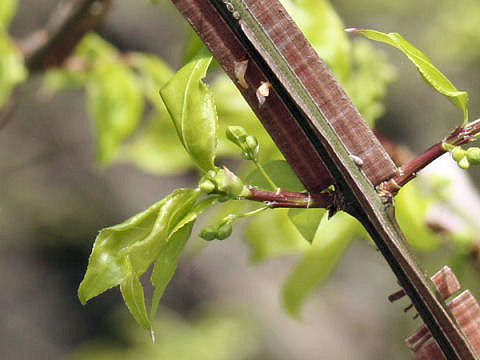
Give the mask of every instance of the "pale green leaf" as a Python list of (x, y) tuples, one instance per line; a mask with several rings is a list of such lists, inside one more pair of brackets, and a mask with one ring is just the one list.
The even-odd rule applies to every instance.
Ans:
[(171, 232), (166, 246), (162, 248), (155, 262), (151, 277), (151, 281), (154, 287), (151, 309), (151, 318), (155, 317), (159, 302), (167, 286), (174, 274), (176, 270), (180, 256), (191, 234), (192, 228), (195, 221), (201, 214), (217, 202), (216, 198), (208, 198), (195, 206), (176, 226)]
[(292, 315), (298, 316), (301, 306), (309, 294), (323, 283), (335, 267), (345, 250), (350, 243), (361, 231), (361, 225), (352, 217), (344, 213), (339, 213), (327, 221), (324, 221), (318, 230), (312, 246), (304, 252), (303, 257), (289, 276), (284, 286), (283, 293), (283, 302), (288, 312)]
[(6, 30), (10, 24), (10, 23), (12, 19), (15, 14), (17, 7), (17, 0), (4, 0), (0, 1), (0, 30)]
[(408, 241), (416, 250), (425, 251), (432, 251), (442, 244), (440, 238), (428, 227), (427, 218), (427, 213), (432, 203), (432, 198), (426, 195), (421, 193), (421, 189), (418, 182), (411, 182), (404, 186), (395, 198), (396, 208), (396, 217)]
[(422, 52), (397, 33), (385, 33), (373, 30), (357, 29), (349, 29), (350, 32), (360, 33), (373, 40), (386, 43), (400, 50), (413, 62), (424, 79), (428, 84), (438, 92), (447, 97), (452, 103), (463, 111), (464, 115), (464, 122), (468, 122), (468, 93), (464, 91), (459, 91), (445, 75), (437, 69), (429, 58)]
[(149, 119), (145, 127), (130, 141), (122, 148), (122, 156), (120, 160), (132, 163), (144, 171), (156, 174), (165, 175), (179, 174), (193, 167), (194, 165), (191, 159), (179, 141), (175, 128), (172, 125), (169, 116), (165, 113), (158, 112)]
[(126, 275), (120, 284), (120, 289), (124, 300), (130, 312), (138, 323), (147, 329), (151, 331), (151, 325), (146, 308), (143, 288), (141, 283), (131, 264), (128, 254), (124, 259), (123, 270)]
[(160, 93), (167, 109), (172, 119), (180, 139), (186, 150), (199, 168), (205, 172), (215, 168), (214, 162), (215, 158), (217, 118), (213, 97), (207, 86), (202, 80), (206, 75), (207, 70), (213, 57), (204, 55), (203, 52), (199, 54), (176, 73), (172, 79), (161, 89)]
[(27, 71), (23, 63), (23, 58), (17, 47), (13, 43), (10, 39), (6, 31), (0, 28), (0, 108), (6, 103), (14, 87), (25, 80), (27, 76)]
[[(261, 165), (266, 172), (277, 186), (284, 190), (295, 191), (304, 191), (304, 187), (288, 163), (284, 160), (274, 160)], [(262, 174), (258, 169), (254, 169), (247, 177), (244, 183), (250, 185), (263, 189), (271, 189), (270, 185)]]
[(307, 209), (299, 209), (293, 208), (288, 210), (288, 214), (289, 218), (303, 237), (310, 243), (312, 242), (315, 236), (317, 229), (319, 226), (327, 211), (326, 209), (317, 208)]
[(110, 61), (105, 61), (98, 64), (91, 76), (87, 86), (87, 106), (94, 123), (97, 137), (97, 160), (104, 165), (111, 163), (115, 159), (122, 141), (132, 134), (137, 127), (143, 113), (143, 107), (144, 105), (141, 88), (134, 74), (124, 65), (118, 62)]
[(255, 216), (248, 224), (245, 236), (247, 244), (250, 246), (250, 260), (253, 262), (259, 262), (269, 258), (297, 253), (305, 249), (310, 246), (300, 234), (288, 218), (288, 209), (276, 209), (271, 211), (266, 211)]
[(145, 210), (122, 223), (102, 230), (97, 237), (90, 256), (86, 273), (79, 287), (78, 292), (79, 299), (83, 303), (112, 287), (119, 285), (129, 275), (125, 273), (124, 267), (125, 257), (129, 257), (133, 270), (137, 276), (141, 276), (156, 259), (167, 242), (170, 235), (189, 213), (200, 195), (199, 190), (187, 189), (178, 189), (168, 196)]

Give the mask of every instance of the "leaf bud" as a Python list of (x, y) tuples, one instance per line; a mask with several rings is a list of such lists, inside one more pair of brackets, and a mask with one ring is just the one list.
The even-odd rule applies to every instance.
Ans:
[(468, 169), (470, 167), (470, 163), (468, 158), (465, 156), (458, 162), (458, 166), (463, 169)]
[(470, 147), (466, 152), (466, 156), (471, 164), (476, 165), (480, 164), (480, 148), (474, 147)]
[(248, 135), (245, 129), (241, 126), (228, 126), (226, 130), (226, 135), (228, 139), (237, 145), (241, 147), (247, 136)]
[(462, 147), (458, 146), (452, 150), (452, 158), (457, 162), (461, 161), (464, 157), (465, 155), (465, 151)]
[(233, 228), (231, 223), (229, 222), (227, 222), (219, 227), (217, 232), (216, 237), (219, 240), (223, 240), (230, 236), (232, 233)]

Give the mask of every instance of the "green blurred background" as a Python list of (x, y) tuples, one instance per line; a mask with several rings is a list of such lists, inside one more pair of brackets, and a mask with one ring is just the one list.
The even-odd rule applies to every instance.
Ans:
[[(258, 265), (249, 264), (247, 248), (236, 230), (237, 236), (229, 241), (210, 244), (197, 253), (192, 251), (184, 258), (162, 301), (164, 307), (158, 319), (156, 345), (151, 345), (148, 336), (126, 312), (117, 288), (81, 306), (76, 296), (76, 289), (83, 275), (93, 240), (100, 228), (116, 223), (141, 210), (179, 186), (194, 186), (196, 177), (193, 173), (178, 177), (159, 177), (146, 174), (128, 165), (117, 164), (103, 169), (95, 165), (95, 147), (91, 126), (85, 110), (83, 91), (68, 91), (51, 99), (40, 91), (40, 79), (34, 79), (21, 89), (18, 106), (7, 126), (0, 131), (0, 267), (1, 271), (0, 320), (0, 352), (2, 359), (114, 359), (118, 358), (175, 360), (232, 359), (294, 360), (333, 359), (408, 359), (410, 355), (402, 340), (422, 323), (401, 310), (409, 304), (406, 299), (395, 305), (388, 304), (386, 296), (397, 289), (395, 279), (381, 256), (363, 241), (354, 243), (328, 282), (309, 299), (299, 319), (290, 318), (282, 308), (280, 294), (282, 284), (295, 261), (295, 257), (283, 257)], [(471, 100), (470, 111), (473, 120), (480, 111), (480, 34), (478, 27), (480, 5), (477, 0), (387, 2), (378, 0), (332, 1), (347, 27), (366, 27), (399, 32), (429, 55), (460, 89), (469, 91)], [(397, 51), (385, 48), (397, 70), (397, 80), (390, 86), (386, 103), (386, 113), (376, 125), (385, 135), (417, 152), (437, 141), (458, 123), (458, 111), (421, 81), (412, 66)], [(153, 52), (165, 59), (176, 69), (180, 63), (182, 43), (187, 31), (173, 6), (153, 5), (146, 1), (117, 0), (109, 16), (100, 29), (100, 34), (121, 49)], [(21, 37), (46, 23), (57, 0), (22, 0), (11, 30), (14, 36)], [(444, 250), (423, 256), (430, 272), (437, 270), (447, 259)], [(478, 294), (479, 274), (475, 269), (466, 269), (462, 281)]]

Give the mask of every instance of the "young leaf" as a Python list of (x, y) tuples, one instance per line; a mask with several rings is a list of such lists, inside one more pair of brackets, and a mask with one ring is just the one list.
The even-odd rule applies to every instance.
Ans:
[(315, 236), (317, 230), (327, 210), (318, 208), (310, 209), (297, 209), (293, 208), (288, 210), (288, 215), (290, 219), (302, 236), (310, 243), (312, 242)]
[(0, 29), (2, 30), (6, 30), (10, 24), (11, 20), (13, 17), (16, 11), (17, 7), (17, 0), (2, 0), (0, 3)]
[(214, 162), (215, 158), (217, 119), (213, 96), (206, 85), (202, 80), (206, 75), (207, 70), (213, 57), (200, 53), (177, 72), (171, 80), (161, 89), (160, 94), (172, 119), (180, 139), (186, 150), (200, 169), (206, 172), (215, 168)]
[(463, 111), (465, 124), (468, 120), (468, 93), (464, 91), (459, 91), (444, 74), (437, 69), (429, 58), (405, 39), (399, 33), (385, 33), (373, 30), (357, 29), (348, 29), (347, 31), (355, 33), (359, 33), (373, 40), (386, 43), (400, 50), (413, 62), (424, 79), (428, 84), (438, 92), (447, 97), (452, 103)]
[(246, 232), (246, 241), (250, 248), (250, 260), (253, 262), (260, 262), (266, 259), (283, 255), (296, 253), (309, 247), (307, 243), (288, 219), (288, 209), (277, 209), (264, 212), (254, 217), (249, 223)]
[(151, 318), (155, 317), (159, 302), (164, 292), (166, 287), (175, 273), (181, 253), (185, 246), (187, 241), (191, 234), (192, 228), (195, 221), (202, 213), (216, 203), (217, 198), (207, 198), (195, 206), (189, 214), (180, 221), (172, 231), (167, 244), (162, 249), (156, 260), (151, 277), (151, 281), (154, 287), (154, 291), (151, 308)]
[(168, 196), (145, 210), (122, 223), (102, 230), (97, 237), (89, 259), (87, 270), (78, 290), (79, 298), (83, 305), (90, 299), (111, 288), (120, 284), (128, 278), (129, 274), (125, 272), (125, 260), (128, 255), (134, 273), (140, 277), (158, 256), (160, 252), (167, 242), (170, 235), (176, 231), (176, 226), (182, 222), (192, 209), (200, 194), (200, 190), (188, 189), (178, 189)]
[[(279, 187), (284, 190), (295, 191), (304, 191), (304, 187), (288, 163), (284, 160), (274, 160), (263, 164), (263, 167), (266, 172), (275, 183)], [(256, 186), (263, 189), (270, 189), (270, 185), (261, 172), (257, 168), (249, 174), (244, 182), (246, 184)]]
[(289, 276), (283, 288), (283, 301), (288, 312), (292, 315), (297, 316), (302, 305), (309, 294), (316, 288), (322, 284), (333, 269), (349, 244), (360, 231), (361, 227), (355, 219), (343, 213), (339, 213), (327, 221), (322, 223), (321, 227), (318, 231), (312, 246), (305, 253), (303, 258)]
[(123, 270), (126, 275), (120, 284), (120, 289), (124, 300), (130, 312), (138, 323), (147, 329), (151, 331), (151, 324), (147, 314), (144, 297), (144, 293), (142, 285), (132, 266), (128, 255), (124, 258)]
[(114, 160), (121, 142), (130, 135), (136, 128), (142, 115), (144, 106), (141, 89), (140, 85), (132, 72), (124, 65), (118, 62), (107, 60), (97, 65), (87, 86), (87, 105), (89, 112), (93, 118), (96, 130), (98, 143), (97, 158), (100, 163), (104, 165), (108, 164)]

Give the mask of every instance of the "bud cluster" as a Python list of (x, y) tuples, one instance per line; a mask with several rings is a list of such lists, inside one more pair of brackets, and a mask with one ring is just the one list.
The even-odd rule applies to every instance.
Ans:
[(242, 197), (250, 195), (248, 187), (244, 185), (241, 179), (225, 167), (208, 171), (201, 179), (198, 186), (203, 193), (209, 194), (213, 193), (223, 195), (224, 199), (227, 200), (231, 198)]
[(255, 136), (248, 134), (244, 128), (240, 126), (228, 126), (226, 131), (226, 135), (228, 139), (238, 146), (239, 146), (242, 151), (242, 157), (247, 160), (258, 162), (259, 144)]
[(207, 241), (211, 241), (216, 239), (223, 240), (230, 236), (233, 230), (232, 225), (233, 219), (227, 216), (227, 217), (214, 224), (208, 226), (203, 229), (200, 233), (200, 237)]
[(476, 165), (480, 164), (480, 148), (475, 147), (471, 147), (466, 150), (459, 146), (457, 146), (452, 149), (452, 157), (457, 163), (460, 168), (464, 169), (468, 169), (472, 165)]

